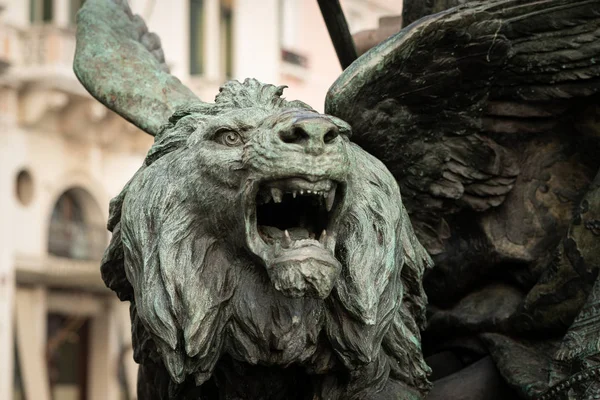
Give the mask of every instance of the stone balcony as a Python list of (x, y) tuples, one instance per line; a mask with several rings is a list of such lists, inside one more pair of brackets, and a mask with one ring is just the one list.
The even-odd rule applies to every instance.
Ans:
[(100, 277), (100, 269), (101, 259), (108, 242), (108, 233), (105, 227), (69, 221), (52, 221), (49, 226), (47, 254), (32, 254), (20, 253), (15, 254), (16, 277), (19, 284), (32, 285), (39, 285), (67, 289), (81, 289), (104, 292), (106, 288)]
[(16, 61), (18, 57), (17, 52), (18, 43), (19, 39), (17, 30), (8, 26), (0, 24), (0, 73), (6, 70), (10, 65)]
[(42, 26), (32, 27), (24, 31), (20, 32), (21, 52), (21, 67), (30, 68), (42, 67), (46, 69), (50, 67), (59, 70), (72, 71), (73, 60), (75, 49), (75, 36), (73, 30), (46, 25)]
[(119, 145), (145, 154), (152, 142), (151, 138), (142, 133), (129, 123), (107, 109), (90, 96), (77, 79), (73, 71), (73, 62), (76, 44), (75, 29), (46, 24), (23, 27), (16, 27), (0, 21), (0, 105), (0, 132), (18, 126), (33, 130), (58, 133), (72, 140), (98, 142), (102, 147)]
[(63, 28), (51, 25), (42, 25), (20, 28), (0, 23), (0, 68), (4, 65), (5, 79), (9, 79), (13, 84), (24, 83), (31, 81), (52, 83), (53, 86), (60, 86), (78, 93), (83, 90), (76, 80), (72, 67), (75, 48), (75, 30), (70, 28)]
[(15, 258), (16, 276), (17, 283), (21, 285), (36, 286), (40, 285), (60, 289), (72, 289), (83, 290), (102, 293), (109, 293), (102, 279), (100, 273), (100, 260), (80, 260), (50, 255), (39, 257), (17, 254)]

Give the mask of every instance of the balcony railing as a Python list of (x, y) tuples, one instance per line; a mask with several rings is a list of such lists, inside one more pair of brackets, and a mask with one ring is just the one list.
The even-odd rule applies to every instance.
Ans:
[(16, 62), (19, 58), (18, 50), (19, 46), (20, 37), (19, 36), (19, 31), (14, 28), (4, 25), (0, 25), (0, 62), (3, 66), (7, 66), (11, 64)]
[(28, 28), (21, 33), (21, 39), (23, 55), (22, 62), (22, 66), (55, 66), (72, 68), (75, 49), (75, 36), (72, 30), (47, 25)]
[(102, 226), (92, 226), (81, 223), (77, 223), (68, 221), (53, 221), (50, 225), (48, 244), (48, 252), (55, 256), (80, 260), (100, 260), (107, 244), (107, 230)]
[(17, 28), (6, 25), (0, 25), (0, 62), (7, 63), (16, 68), (21, 69), (25, 67), (52, 67), (71, 71), (75, 48), (75, 36), (73, 30), (49, 25), (32, 26), (27, 28)]
[(306, 68), (308, 67), (308, 58), (305, 56), (294, 51), (287, 49), (281, 49), (281, 59), (285, 62), (299, 67)]

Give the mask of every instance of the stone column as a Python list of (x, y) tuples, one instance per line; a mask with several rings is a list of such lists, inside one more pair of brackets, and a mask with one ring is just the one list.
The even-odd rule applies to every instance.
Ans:
[(105, 309), (92, 318), (90, 329), (88, 385), (88, 399), (95, 400), (116, 399), (120, 398), (120, 390), (118, 372), (120, 353), (117, 323), (118, 317), (113, 302), (107, 299)]
[(46, 327), (47, 316), (46, 295), (46, 289), (42, 287), (17, 289), (16, 300), (17, 341), (24, 392), (27, 399), (46, 400), (51, 400), (46, 355), (47, 332)]
[(54, 0), (53, 5), (53, 14), (54, 24), (60, 27), (65, 28), (69, 27), (70, 23), (69, 18), (70, 20), (71, 5), (70, 0)]
[(275, 80), (279, 80), (280, 51), (279, 12), (279, 2), (275, 0), (262, 0), (259, 7), (256, 0), (237, 0), (235, 3), (233, 19), (234, 26), (233, 31), (234, 41), (234, 78), (242, 81), (246, 78), (252, 77), (266, 83), (276, 84)]
[(121, 338), (121, 343), (120, 356), (123, 360), (125, 377), (126, 381), (127, 389), (129, 393), (130, 399), (135, 400), (137, 397), (137, 385), (138, 365), (133, 358), (133, 349), (131, 333), (131, 323), (129, 309), (129, 302), (121, 302), (116, 299), (114, 299), (115, 307), (118, 320), (119, 330), (118, 334)]
[(0, 355), (0, 372), (0, 399), (12, 399), (13, 380), (14, 330), (13, 320), (15, 280), (10, 229), (13, 225), (11, 215), (14, 202), (10, 200), (14, 190), (10, 173), (12, 169), (8, 162), (9, 156), (6, 154), (10, 148), (7, 137), (0, 134), (0, 194), (0, 239)]
[(207, 80), (220, 82), (223, 76), (221, 57), (220, 51), (221, 47), (220, 10), (220, 0), (205, 0), (204, 3), (204, 34), (204, 50), (205, 48), (204, 76)]

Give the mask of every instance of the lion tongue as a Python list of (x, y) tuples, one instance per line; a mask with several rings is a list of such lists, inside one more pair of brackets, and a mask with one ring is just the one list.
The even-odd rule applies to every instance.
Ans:
[(310, 238), (310, 234), (308, 230), (304, 228), (299, 227), (295, 227), (288, 230), (289, 235), (292, 240), (297, 240), (308, 239)]
[[(271, 226), (260, 226), (261, 233), (265, 236), (271, 239), (282, 240), (285, 238), (285, 232), (275, 227)], [(288, 232), (290, 239), (295, 241), (297, 240), (310, 239), (310, 234), (308, 230), (304, 228), (300, 227), (288, 228)]]

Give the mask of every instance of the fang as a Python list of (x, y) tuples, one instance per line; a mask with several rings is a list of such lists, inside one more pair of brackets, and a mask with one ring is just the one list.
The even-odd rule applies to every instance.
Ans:
[(281, 203), (282, 201), (283, 193), (280, 189), (274, 188), (272, 188), (271, 191), (271, 195), (275, 203)]
[(328, 194), (326, 198), (326, 206), (327, 212), (331, 212), (335, 200), (336, 188), (334, 187)]
[(319, 237), (319, 242), (323, 245), (325, 245), (326, 244), (327, 234), (325, 229), (324, 229)]

